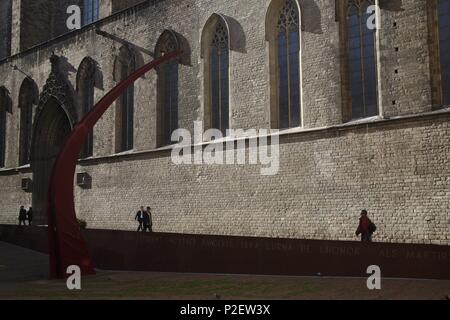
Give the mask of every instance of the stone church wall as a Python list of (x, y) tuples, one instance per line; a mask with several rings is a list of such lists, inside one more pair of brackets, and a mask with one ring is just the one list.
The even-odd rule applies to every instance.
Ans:
[[(395, 120), (368, 119), (365, 124), (343, 124), (342, 113), (339, 37), (339, 23), (336, 19), (334, 0), (301, 0), (305, 29), (302, 33), (302, 53), (304, 130), (281, 134), (280, 173), (272, 177), (261, 177), (258, 166), (176, 166), (170, 163), (170, 151), (156, 150), (156, 73), (152, 71), (137, 81), (135, 93), (135, 150), (129, 155), (114, 155), (114, 108), (108, 111), (94, 128), (94, 158), (80, 162), (76, 172), (87, 172), (92, 178), (91, 189), (75, 188), (77, 212), (91, 227), (111, 229), (131, 229), (135, 227), (134, 212), (141, 204), (153, 206), (155, 231), (171, 232), (353, 240), (359, 211), (367, 208), (378, 225), (377, 241), (450, 244), (450, 144), (449, 111), (428, 115), (432, 111), (427, 34), (426, 0), (403, 0), (401, 10), (390, 8), (382, 10), (380, 83), (383, 112), (386, 117), (403, 117)], [(202, 29), (212, 13), (219, 13), (236, 21), (241, 30), (235, 35), (243, 46), (230, 54), (230, 102), (233, 128), (270, 128), (269, 54), (264, 27), (269, 0), (244, 1), (170, 0), (157, 3), (142, 4), (99, 22), (97, 26), (103, 35), (89, 27), (39, 46), (0, 63), (0, 86), (7, 88), (13, 101), (13, 110), (7, 114), (7, 149), (6, 168), (0, 171), (0, 223), (15, 223), (19, 204), (31, 204), (31, 194), (21, 190), (21, 179), (32, 176), (30, 167), (18, 168), (19, 142), (19, 125), (18, 94), (24, 75), (10, 68), (12, 62), (32, 77), (41, 92), (50, 71), (49, 58), (52, 52), (62, 57), (61, 70), (71, 85), (76, 102), (76, 71), (83, 58), (89, 56), (98, 63), (95, 96), (97, 101), (116, 84), (113, 78), (114, 59), (123, 43), (131, 44), (137, 55), (138, 66), (150, 61), (158, 38), (165, 29), (171, 29), (184, 37), (189, 46), (189, 62), (181, 66), (179, 83), (180, 127), (192, 130), (194, 121), (203, 119), (204, 100), (203, 83), (203, 61), (200, 55)]]

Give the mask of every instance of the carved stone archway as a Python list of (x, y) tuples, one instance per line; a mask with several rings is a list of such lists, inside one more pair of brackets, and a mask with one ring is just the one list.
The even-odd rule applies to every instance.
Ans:
[(49, 180), (54, 163), (61, 147), (64, 143), (66, 138), (72, 129), (76, 115), (68, 85), (59, 72), (59, 58), (53, 55), (50, 60), (52, 65), (51, 72), (41, 95), (33, 128), (33, 136), (31, 152), (31, 164), (33, 175), (33, 191), (32, 202), (36, 225), (47, 225), (47, 195), (49, 184)]

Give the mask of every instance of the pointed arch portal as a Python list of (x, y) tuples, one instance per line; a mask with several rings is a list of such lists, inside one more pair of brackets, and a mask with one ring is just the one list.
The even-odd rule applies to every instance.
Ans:
[(52, 97), (44, 104), (41, 112), (35, 123), (35, 136), (33, 137), (32, 156), (33, 188), (32, 204), (34, 213), (34, 220), (36, 225), (43, 225), (47, 224), (47, 193), (49, 186), (49, 182), (51, 171), (59, 151), (72, 128), (71, 122), (62, 106), (61, 102)]
[(152, 69), (163, 63), (181, 55), (182, 51), (178, 50), (167, 54), (145, 65), (123, 80), (98, 102), (94, 107), (73, 129), (63, 144), (54, 164), (50, 180), (47, 208), (50, 264), (50, 278), (63, 278), (67, 276), (66, 271), (68, 266), (73, 265), (79, 266), (83, 275), (96, 274), (86, 245), (77, 222), (74, 205), (73, 182), (78, 156), (89, 133), (103, 114), (126, 89), (143, 75)]

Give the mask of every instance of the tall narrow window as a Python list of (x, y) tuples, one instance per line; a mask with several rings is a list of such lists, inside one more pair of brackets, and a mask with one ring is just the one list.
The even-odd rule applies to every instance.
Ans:
[(348, 2), (347, 15), (347, 44), (350, 93), (351, 109), (351, 118), (356, 119), (378, 115), (377, 90), (377, 77), (375, 47), (375, 30), (368, 27), (368, 20), (372, 16), (367, 11), (368, 6), (372, 4), (372, 1), (362, 0), (351, 0)]
[(37, 101), (37, 89), (33, 81), (26, 77), (21, 86), (19, 94), (20, 123), (20, 135), (19, 158), (19, 165), (21, 166), (26, 165), (30, 163), (31, 141), (32, 137), (33, 115), (33, 106)]
[(301, 18), (299, 5), (296, 0), (273, 0), (267, 13), (266, 22), (266, 38), (269, 42), (270, 58), (271, 102), (271, 125), (273, 128), (284, 129), (302, 126), (301, 111), (301, 72), (300, 57), (301, 49), (300, 40)]
[(212, 128), (221, 130), (223, 134), (226, 134), (226, 130), (229, 129), (229, 48), (228, 31), (222, 20), (218, 20), (214, 32), (212, 39), (210, 53), (210, 91), (211, 101), (211, 126)]
[(0, 168), (4, 168), (5, 166), (6, 150), (6, 122), (7, 102), (7, 94), (6, 90), (2, 87), (0, 87)]
[(438, 12), (439, 34), (439, 51), (441, 75), (442, 95), (442, 105), (450, 105), (450, 0), (439, 0), (437, 6)]
[[(79, 102), (78, 111), (79, 121), (81, 121), (86, 114), (91, 111), (94, 104), (95, 62), (91, 58), (87, 57), (81, 63), (78, 70), (77, 79), (77, 89), (79, 97)], [(88, 136), (81, 152), (80, 157), (85, 158), (91, 157), (93, 154), (93, 132), (91, 131)]]
[(300, 74), (299, 53), (300, 49), (299, 36), (299, 14), (297, 6), (293, 0), (286, 0), (280, 11), (278, 20), (277, 29), (278, 34), (277, 43), (278, 54), (277, 56), (279, 87), (279, 120), (280, 128), (288, 128), (300, 126)]
[[(160, 66), (157, 70), (158, 77), (157, 82), (157, 87), (158, 129), (158, 145), (162, 146), (171, 144), (171, 135), (178, 127), (178, 90), (179, 64), (178, 60), (174, 59)], [(167, 30), (161, 35), (157, 43), (155, 53), (157, 58), (158, 58), (179, 48), (176, 34), (171, 31)]]
[[(121, 152), (133, 149), (134, 143), (134, 84), (131, 84), (121, 96), (118, 101), (117, 105), (116, 120), (116, 152)], [(115, 71), (116, 79), (118, 82), (125, 79), (134, 71), (135, 65), (135, 59), (133, 54), (130, 49), (126, 47), (121, 47), (119, 57), (117, 57), (115, 65)]]
[(84, 0), (83, 13), (83, 24), (86, 25), (94, 22), (98, 20), (99, 20), (99, 0)]

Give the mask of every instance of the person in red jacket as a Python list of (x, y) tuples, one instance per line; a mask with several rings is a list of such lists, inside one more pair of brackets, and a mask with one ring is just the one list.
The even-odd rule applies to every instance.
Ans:
[(356, 234), (357, 236), (361, 235), (361, 241), (364, 242), (372, 242), (372, 234), (370, 230), (370, 227), (371, 221), (368, 217), (368, 213), (366, 210), (362, 210), (360, 219), (359, 220), (359, 225), (357, 229)]

